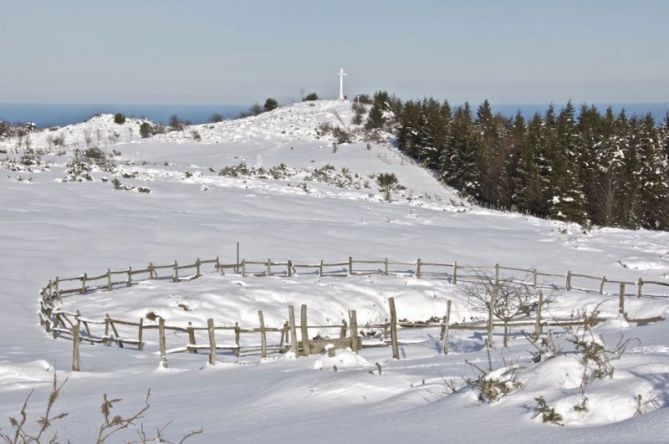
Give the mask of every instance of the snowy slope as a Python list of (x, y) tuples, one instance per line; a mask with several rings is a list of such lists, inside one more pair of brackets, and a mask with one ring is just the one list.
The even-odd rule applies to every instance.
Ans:
[[(503, 366), (502, 358), (518, 364), (524, 388), (493, 405), (481, 404), (471, 390), (451, 396), (446, 380), (458, 384), (475, 372), (463, 359), (482, 365), (486, 360), (481, 333), (453, 332), (448, 357), (439, 353), (438, 331), (403, 332), (402, 360), (393, 361), (387, 348), (363, 350), (358, 358), (344, 352), (336, 358), (313, 357), (297, 359), (219, 356), (220, 364), (210, 369), (203, 354), (170, 355), (170, 369), (159, 371), (153, 335), (147, 338), (153, 345), (143, 352), (100, 346), (82, 345), (82, 373), (70, 373), (71, 342), (51, 339), (37, 323), (37, 290), (49, 279), (115, 269), (219, 255), (227, 262), (234, 261), (234, 244), (239, 240), (243, 256), (249, 260), (288, 259), (311, 262), (321, 259), (385, 258), (533, 267), (560, 274), (569, 270), (621, 279), (669, 281), (669, 233), (604, 229), (584, 233), (578, 226), (488, 210), (469, 205), (386, 144), (344, 143), (333, 149), (331, 138), (318, 138), (316, 129), (322, 122), (350, 126), (350, 103), (324, 101), (291, 105), (253, 118), (195, 126), (142, 141), (134, 119), (119, 128), (108, 115), (52, 132), (66, 132), (66, 150), (41, 155), (41, 164), (11, 169), (7, 160), (20, 157), (15, 140), (2, 142), (8, 153), (0, 155), (0, 268), (4, 272), (0, 296), (4, 311), (0, 341), (0, 428), (7, 430), (5, 418), (16, 413), (30, 390), (34, 389), (31, 417), (40, 412), (55, 368), (60, 378), (71, 377), (57, 405), (71, 414), (58, 425), (59, 435), (77, 442), (91, 442), (99, 420), (98, 408), (103, 392), (122, 398), (128, 409), (139, 407), (149, 386), (154, 400), (145, 420), (147, 426), (169, 425), (170, 437), (200, 426), (206, 431), (192, 442), (342, 442), (399, 442), (408, 439), (420, 442), (539, 442), (664, 442), (668, 417), (669, 329), (665, 322), (636, 327), (616, 319), (616, 298), (575, 292), (554, 294), (556, 316), (608, 299), (601, 309), (612, 319), (596, 330), (612, 346), (621, 336), (640, 339), (630, 344), (611, 379), (597, 380), (589, 387), (590, 411), (580, 414), (570, 409), (580, 398), (574, 383), (579, 368), (573, 354), (532, 365), (526, 339), (516, 335), (502, 357), (498, 348), (492, 355), (495, 366)], [(222, 323), (238, 320), (253, 324), (258, 309), (266, 310), (268, 324), (283, 321), (287, 304), (309, 303), (315, 321), (339, 321), (347, 309), (358, 309), (363, 321), (387, 317), (387, 297), (397, 296), (399, 315), (419, 320), (431, 313), (443, 314), (446, 299), (453, 299), (456, 319), (479, 316), (449, 282), (405, 277), (318, 278), (308, 274), (292, 280), (227, 275), (177, 284), (163, 283), (68, 299), (67, 306), (96, 318), (108, 313), (138, 317), (153, 309), (179, 322), (201, 323), (210, 315)], [(63, 182), (74, 148), (85, 149), (87, 132), (95, 139), (100, 128), (100, 148), (117, 151), (114, 171), (93, 170), (92, 181)], [(568, 426), (559, 427), (532, 420), (538, 395), (563, 411)], [(666, 299), (630, 300), (628, 308), (636, 316), (669, 316)], [(390, 203), (384, 200), (373, 176), (392, 171), (406, 189), (394, 191)], [(47, 148), (47, 131), (31, 135), (32, 149)], [(635, 416), (635, 395), (658, 403), (644, 406), (645, 415)], [(150, 193), (114, 189), (110, 181), (116, 177), (124, 187), (150, 187)], [(247, 173), (220, 175), (221, 169), (246, 164)], [(195, 309), (190, 313), (176, 308), (184, 301)], [(269, 171), (283, 163), (284, 167), (274, 177)], [(199, 131), (202, 141), (193, 141), (192, 130)], [(565, 350), (571, 347), (564, 336), (559, 337)], [(384, 368), (381, 375), (374, 371), (376, 361)]]

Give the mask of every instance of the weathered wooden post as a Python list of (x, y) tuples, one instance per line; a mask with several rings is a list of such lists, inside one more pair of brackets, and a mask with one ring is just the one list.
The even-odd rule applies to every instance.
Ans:
[(110, 319), (108, 313), (104, 319), (104, 333), (103, 342), (104, 344), (108, 344), (109, 342), (109, 323)]
[(156, 277), (155, 272), (155, 268), (152, 262), (150, 262), (148, 266), (149, 274), (149, 279), (155, 279)]
[(490, 299), (488, 316), (489, 316), (487, 329), (488, 341), (489, 346), (492, 348), (493, 344), (494, 316), (494, 309), (496, 302), (498, 290), (498, 285), (495, 285), (492, 290)]
[(320, 260), (319, 269), (319, 276), (323, 277), (323, 268), (324, 260), (322, 259)]
[(537, 289), (537, 272), (536, 267), (533, 271), (533, 288)]
[(392, 354), (394, 359), (400, 359), (399, 349), (398, 345), (397, 328), (397, 317), (395, 304), (394, 297), (390, 297), (388, 300), (389, 304), (390, 314), (390, 322), (391, 340)]
[(386, 276), (388, 276), (388, 258), (385, 258), (383, 261), (383, 274)]
[(110, 291), (112, 290), (112, 276), (111, 271), (109, 268), (107, 271), (107, 290)]
[(235, 321), (235, 346), (236, 344), (235, 356), (238, 357), (240, 356), (241, 347), (240, 344), (240, 328), (237, 321), (236, 323)]
[(209, 365), (214, 365), (216, 361), (216, 343), (214, 325), (214, 320), (211, 318), (207, 318), (207, 326), (209, 341), (209, 356), (208, 361)]
[[(216, 271), (217, 273), (222, 271), (220, 263), (220, 257), (218, 256), (216, 256), (214, 265), (215, 269), (215, 273)], [(235, 268), (234, 269), (236, 273), (237, 266), (235, 264)]]
[(187, 331), (189, 343), (188, 350), (191, 353), (197, 353), (197, 348), (195, 348), (196, 344), (194, 329), (191, 322), (189, 320), (188, 324)]
[(361, 347), (358, 341), (357, 317), (357, 314), (355, 310), (350, 310), (349, 315), (351, 335), (351, 346), (353, 352), (357, 353)]
[(301, 307), (301, 331), (303, 351), (303, 356), (309, 356), (310, 354), (309, 342), (307, 318), (307, 304), (302, 304)]
[(624, 282), (620, 282), (619, 293), (619, 313), (624, 316), (625, 315), (625, 311), (624, 307), (625, 303), (624, 299), (625, 295), (625, 284)]
[(298, 355), (298, 347), (296, 327), (295, 318), (295, 311), (293, 305), (289, 305), (289, 321), (290, 335), (291, 347), (292, 351), (297, 358)]
[(419, 257), (416, 262), (416, 278), (420, 279), (421, 277), (421, 260)]
[(537, 308), (537, 316), (535, 328), (535, 338), (539, 338), (543, 332), (542, 317), (542, 311), (544, 300), (543, 293), (544, 292), (540, 291), (539, 296)]
[(638, 279), (637, 288), (637, 297), (638, 299), (642, 297), (642, 289), (644, 282), (642, 278), (641, 277)]
[(239, 274), (240, 256), (240, 247), (239, 242), (236, 242), (236, 258), (235, 273)]
[(568, 271), (566, 276), (566, 280), (565, 287), (567, 291), (571, 290), (572, 288), (572, 278), (571, 271)]
[(62, 300), (59, 285), (59, 277), (57, 276), (56, 275), (54, 283), (55, 289), (55, 294), (58, 301), (62, 303)]
[(82, 285), (80, 293), (83, 294), (87, 293), (86, 292), (87, 277), (87, 273), (84, 273), (81, 279), (82, 281)]
[(443, 352), (445, 355), (448, 354), (448, 350), (449, 344), (448, 345), (449, 328), (451, 308), (451, 300), (448, 300), (447, 303), (446, 315), (444, 316), (442, 328), (441, 333), (441, 338), (443, 342)]
[(292, 277), (292, 262), (293, 261), (289, 260), (287, 262), (287, 273), (288, 277)]
[(177, 259), (176, 261), (175, 259), (173, 267), (174, 271), (173, 278), (173, 282), (178, 282), (179, 280), (179, 271)]
[(351, 256), (349, 256), (348, 261), (348, 274), (351, 275), (353, 274), (353, 260)]
[(604, 286), (607, 281), (607, 280), (606, 276), (603, 276), (600, 285), (599, 290), (599, 294), (602, 295), (603, 293)]
[(499, 264), (495, 264), (494, 269), (495, 267), (495, 286), (497, 287), (499, 284), (499, 274), (500, 268)]
[(72, 366), (72, 371), (76, 371), (76, 372), (80, 371), (80, 353), (79, 349), (80, 337), (80, 322), (79, 321), (73, 326), (72, 333), (73, 337), (72, 339), (73, 343)]
[(348, 327), (347, 323), (345, 319), (342, 319), (342, 325), (340, 331), (340, 339), (342, 339), (346, 337), (346, 335)]
[(143, 345), (144, 347), (143, 340), (143, 318), (139, 318), (138, 335), (138, 350), (143, 350)]
[(199, 257), (197, 258), (196, 259), (196, 264), (195, 262), (196, 268), (196, 273), (195, 277), (198, 278), (201, 276), (201, 262)]
[(268, 259), (266, 263), (266, 276), (271, 276), (271, 269), (272, 263), (271, 259)]
[(242, 276), (245, 277), (246, 275), (246, 263), (245, 259), (242, 259), (241, 263), (242, 269)]
[(456, 285), (457, 285), (457, 277), (458, 265), (457, 261), (454, 262), (453, 275), (453, 284)]
[(164, 318), (160, 317), (159, 320), (159, 344), (161, 363), (160, 365), (164, 368), (168, 368), (166, 348), (165, 327), (165, 323)]
[(258, 310), (258, 315), (260, 328), (261, 346), (261, 358), (267, 358), (267, 345), (266, 332), (263, 313), (262, 310)]
[(132, 268), (130, 265), (128, 268), (127, 274), (128, 276), (126, 285), (127, 287), (131, 287), (132, 283)]

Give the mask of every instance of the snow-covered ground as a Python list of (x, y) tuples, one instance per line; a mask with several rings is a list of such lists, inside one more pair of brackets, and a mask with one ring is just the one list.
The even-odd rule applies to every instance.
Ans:
[[(568, 270), (612, 279), (669, 281), (669, 233), (598, 228), (586, 233), (577, 226), (473, 207), (388, 145), (362, 142), (333, 146), (330, 136), (317, 136), (320, 123), (350, 126), (350, 103), (324, 101), (292, 105), (252, 118), (193, 127), (141, 140), (138, 119), (116, 126), (112, 116), (99, 116), (83, 124), (31, 134), (31, 148), (48, 150), (36, 165), (16, 162), (26, 151), (13, 140), (0, 141), (0, 216), (2, 331), (0, 338), (0, 426), (4, 432), (30, 390), (35, 390), (28, 410), (33, 423), (43, 411), (54, 369), (61, 380), (70, 377), (56, 405), (70, 415), (57, 423), (60, 436), (75, 442), (91, 442), (97, 433), (103, 392), (123, 399), (121, 410), (126, 413), (141, 407), (147, 389), (151, 388), (151, 408), (144, 417), (146, 427), (171, 423), (166, 434), (173, 437), (201, 426), (205, 431), (192, 442), (400, 442), (408, 439), (420, 442), (666, 442), (669, 398), (669, 328), (665, 321), (638, 327), (616, 318), (616, 296), (573, 291), (552, 293), (554, 314), (561, 317), (606, 299), (600, 310), (611, 319), (594, 330), (610, 349), (623, 337), (631, 340), (610, 378), (594, 379), (586, 389), (588, 411), (573, 410), (581, 400), (582, 365), (573, 352), (534, 364), (531, 359), (532, 345), (520, 334), (512, 336), (509, 349), (502, 350), (498, 339), (491, 355), (494, 368), (515, 366), (522, 387), (493, 405), (478, 401), (476, 389), (452, 391), (478, 372), (464, 360), (487, 368), (483, 332), (455, 331), (450, 334), (450, 354), (442, 355), (438, 330), (400, 331), (402, 360), (394, 361), (389, 348), (365, 349), (357, 356), (343, 350), (335, 358), (274, 355), (261, 363), (258, 356), (219, 355), (219, 365), (207, 367), (205, 354), (173, 354), (168, 369), (161, 369), (154, 345), (141, 352), (113, 347), (81, 345), (82, 372), (70, 373), (71, 342), (52, 338), (38, 324), (38, 291), (49, 279), (178, 260), (184, 263), (220, 255), (223, 262), (234, 262), (236, 241), (241, 243), (241, 256), (249, 260), (339, 261), (347, 258), (440, 261), (487, 265), (496, 263), (563, 274)], [(229, 273), (176, 284), (160, 281), (120, 290), (66, 298), (65, 306), (96, 318), (108, 313), (138, 319), (150, 309), (176, 322), (202, 323), (210, 316), (222, 324), (241, 320), (254, 327), (259, 309), (265, 310), (267, 324), (284, 323), (287, 305), (307, 303), (314, 322), (340, 322), (347, 309), (356, 309), (363, 323), (387, 318), (387, 297), (396, 296), (399, 316), (417, 320), (444, 313), (446, 298), (454, 301), (452, 318), (459, 321), (479, 316), (456, 287), (444, 280), (406, 276), (330, 278), (304, 274), (293, 278), (242, 277)], [(114, 152), (115, 168), (93, 168), (90, 181), (75, 182), (65, 170), (75, 151), (90, 146)], [(668, 299), (628, 298), (627, 307), (631, 317), (669, 316)], [(536, 398), (541, 396), (563, 416), (564, 427), (542, 423), (535, 415)], [(391, 203), (385, 201), (374, 179), (378, 173), (394, 173), (405, 189), (393, 191)], [(554, 329), (556, 341), (567, 353), (575, 349), (562, 329)], [(48, 146), (60, 132), (66, 134), (65, 147)], [(117, 439), (137, 437), (129, 430)], [(192, 130), (199, 132), (202, 141), (194, 141)], [(652, 292), (669, 294), (659, 286)], [(178, 308), (185, 302), (192, 311)]]

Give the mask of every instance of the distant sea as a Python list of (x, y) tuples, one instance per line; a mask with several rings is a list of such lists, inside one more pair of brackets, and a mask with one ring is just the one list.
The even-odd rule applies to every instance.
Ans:
[(33, 103), (0, 103), (0, 120), (11, 122), (34, 122), (40, 128), (55, 126), (63, 126), (86, 121), (95, 114), (112, 113), (122, 113), (128, 116), (141, 117), (156, 122), (167, 124), (172, 115), (177, 115), (180, 119), (193, 123), (202, 123), (209, 122), (214, 114), (220, 114), (227, 118), (236, 118), (241, 112), (249, 109), (250, 105), (170, 105), (112, 104), (61, 104), (51, 103), (47, 104)]
[[(143, 117), (166, 125), (172, 115), (177, 115), (180, 119), (193, 123), (205, 123), (210, 121), (213, 114), (217, 113), (222, 115), (226, 118), (236, 118), (241, 112), (249, 110), (249, 105), (172, 105), (110, 104), (80, 104), (0, 103), (0, 120), (12, 122), (35, 122), (38, 127), (63, 126), (88, 120), (91, 116), (101, 113), (122, 113), (128, 116)], [(617, 114), (624, 108), (628, 116), (636, 115), (641, 116), (651, 112), (656, 121), (661, 122), (669, 110), (669, 101), (660, 103), (628, 103), (594, 104), (602, 112), (610, 105)], [(512, 118), (519, 110), (525, 118), (529, 119), (537, 112), (543, 115), (548, 107), (548, 104), (512, 104), (496, 105), (492, 104), (493, 111)], [(555, 104), (556, 112), (564, 105)], [(473, 112), (479, 104), (472, 103)], [(574, 103), (577, 109), (581, 104)]]

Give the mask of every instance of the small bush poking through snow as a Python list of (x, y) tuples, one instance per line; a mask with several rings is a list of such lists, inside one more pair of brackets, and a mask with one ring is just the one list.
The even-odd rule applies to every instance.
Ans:
[(126, 117), (124, 114), (120, 113), (116, 113), (114, 116), (114, 123), (121, 125), (125, 123), (126, 121)]
[(538, 398), (535, 398), (536, 404), (536, 414), (532, 417), (535, 418), (540, 415), (543, 423), (550, 423), (562, 426), (564, 425), (562, 415), (556, 412), (554, 408), (548, 406), (543, 396), (539, 396)]

